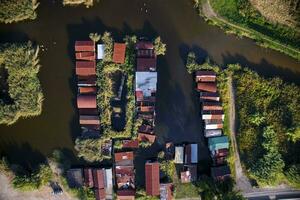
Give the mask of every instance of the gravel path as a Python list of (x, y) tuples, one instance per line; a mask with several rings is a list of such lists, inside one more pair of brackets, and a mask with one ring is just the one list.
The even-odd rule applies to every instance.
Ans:
[(243, 170), (242, 168), (239, 154), (236, 139), (236, 120), (235, 101), (235, 94), (234, 87), (232, 81), (232, 77), (230, 76), (228, 81), (229, 95), (229, 108), (230, 126), (230, 130), (231, 134), (230, 135), (232, 146), (233, 146), (235, 162), (235, 167), (236, 185), (237, 189), (243, 192), (243, 193), (247, 193), (252, 192), (252, 187), (250, 183), (248, 178), (244, 175)]
[(61, 195), (52, 195), (51, 192), (52, 191), (50, 187), (44, 187), (38, 190), (39, 191), (27, 192), (23, 192), (15, 190), (11, 185), (10, 180), (8, 177), (1, 173), (0, 174), (0, 200), (73, 200), (75, 199), (71, 197), (65, 192)]

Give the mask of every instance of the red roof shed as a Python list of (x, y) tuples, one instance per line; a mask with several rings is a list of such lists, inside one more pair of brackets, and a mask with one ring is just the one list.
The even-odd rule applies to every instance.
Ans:
[(153, 49), (154, 47), (153, 43), (148, 41), (139, 41), (138, 43), (137, 41), (136, 48), (137, 49)]
[(203, 102), (203, 109), (202, 109), (203, 111), (214, 110), (223, 110), (222, 105), (220, 102)]
[(127, 190), (117, 190), (117, 200), (134, 200), (135, 198), (135, 190), (129, 189), (125, 189)]
[(123, 140), (122, 142), (123, 146), (121, 147), (126, 148), (138, 148), (139, 147), (139, 143), (138, 139), (134, 139), (136, 140)]
[(95, 43), (92, 41), (76, 41), (75, 44), (75, 50), (76, 52), (83, 51), (95, 51)]
[(95, 52), (78, 52), (74, 55), (76, 55), (76, 59), (79, 60), (85, 60), (90, 61), (95, 60)]
[(126, 61), (125, 60), (126, 44), (124, 43), (114, 43), (113, 61), (113, 62), (122, 64)]
[(82, 108), (97, 108), (96, 96), (94, 95), (81, 95), (77, 96), (77, 106), (79, 109)]
[(79, 93), (82, 94), (96, 94), (97, 92), (97, 88), (95, 87), (79, 87)]
[(197, 71), (196, 74), (196, 82), (215, 82), (216, 78), (216, 73), (212, 71)]
[(93, 187), (94, 183), (93, 185), (93, 180), (92, 169), (90, 168), (85, 168), (84, 171), (84, 182), (86, 187)]
[(153, 58), (137, 58), (137, 71), (155, 71), (156, 69), (156, 59), (155, 57)]
[(130, 152), (123, 152), (115, 153), (115, 162), (119, 162), (125, 160), (132, 160), (134, 159), (134, 155), (132, 151), (128, 151)]
[(95, 75), (96, 73), (96, 62), (94, 61), (76, 61), (76, 75), (81, 76), (88, 76)]
[(80, 115), (80, 124), (83, 125), (100, 125), (100, 123), (99, 116), (95, 115)]
[(95, 190), (95, 194), (96, 200), (105, 200), (106, 198), (106, 193), (104, 188), (98, 189), (100, 188), (96, 188)]
[(146, 134), (142, 133), (138, 133), (138, 140), (141, 141), (153, 143), (155, 142), (156, 136), (154, 135)]
[(93, 172), (94, 183), (94, 187), (97, 188), (102, 189), (100, 188), (105, 188), (104, 177), (105, 179), (105, 170), (101, 169), (94, 169)]
[(160, 186), (159, 169), (159, 164), (158, 162), (154, 162), (152, 163), (146, 163), (145, 166), (145, 170), (146, 194), (149, 195), (154, 196), (158, 196), (160, 193)]
[(217, 92), (217, 86), (215, 82), (212, 83), (208, 82), (198, 82), (197, 87), (198, 90), (200, 91), (211, 92), (215, 92), (213, 93)]

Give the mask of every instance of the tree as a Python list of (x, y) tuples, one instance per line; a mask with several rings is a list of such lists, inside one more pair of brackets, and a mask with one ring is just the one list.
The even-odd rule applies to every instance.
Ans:
[(103, 61), (109, 62), (112, 61), (113, 51), (113, 40), (111, 36), (111, 33), (109, 32), (105, 32), (102, 37), (102, 42), (103, 42), (105, 46), (104, 55)]
[(154, 42), (154, 50), (157, 56), (158, 55), (165, 55), (166, 48), (166, 44), (162, 43), (161, 38), (159, 37), (157, 37)]
[(90, 39), (96, 43), (97, 42), (101, 39), (101, 35), (100, 35), (97, 33), (90, 33), (89, 36)]
[(195, 53), (191, 51), (191, 52), (188, 53), (186, 67), (189, 74), (190, 72), (190, 74), (197, 70), (199, 68), (197, 63), (196, 62), (196, 55)]
[(262, 145), (266, 152), (261, 159), (259, 159), (257, 163), (256, 163), (251, 171), (253, 175), (261, 184), (265, 184), (272, 185), (277, 183), (279, 176), (283, 173), (283, 169), (285, 165), (282, 159), (281, 155), (278, 150), (278, 145), (277, 136), (273, 128), (274, 127), (269, 126), (264, 130), (263, 134), (264, 140)]

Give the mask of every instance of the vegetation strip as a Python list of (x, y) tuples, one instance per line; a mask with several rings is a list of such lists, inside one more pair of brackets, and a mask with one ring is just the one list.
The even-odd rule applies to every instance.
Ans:
[[(251, 6), (245, 6), (247, 7), (243, 10), (247, 16), (247, 18), (241, 15), (235, 10), (230, 10), (237, 4), (233, 4), (230, 8), (230, 3), (235, 0), (223, 2), (224, 6), (228, 6), (228, 11), (222, 7), (218, 6), (221, 5), (220, 1), (214, 0), (202, 0), (204, 1), (197, 0), (195, 5), (199, 10), (202, 15), (211, 23), (220, 27), (228, 33), (232, 33), (236, 34), (240, 36), (245, 36), (255, 40), (258, 44), (264, 47), (273, 49), (279, 51), (288, 55), (296, 59), (300, 60), (300, 46), (298, 45), (300, 41), (300, 32), (288, 27), (284, 27), (283, 25), (273, 25), (268, 22), (262, 17), (258, 17), (259, 20), (251, 16), (253, 12), (258, 12), (246, 10)], [(261, 31), (255, 29), (255, 27), (266, 28), (265, 33), (259, 32)], [(243, 0), (244, 4), (248, 4), (244, 2), (247, 0)], [(267, 35), (270, 31), (271, 35)], [(215, 13), (216, 11), (222, 13)], [(212, 2), (214, 2), (212, 7)], [(219, 15), (224, 15), (224, 17)]]

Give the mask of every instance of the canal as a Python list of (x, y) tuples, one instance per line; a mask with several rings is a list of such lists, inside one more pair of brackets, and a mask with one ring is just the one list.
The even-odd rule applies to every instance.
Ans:
[[(43, 111), (40, 116), (27, 119), (21, 119), (12, 126), (0, 125), (0, 154), (8, 157), (11, 162), (31, 165), (42, 160), (55, 149), (62, 149), (72, 155), (75, 137), (79, 134), (78, 116), (75, 104), (76, 92), (73, 44), (76, 39), (87, 39), (90, 32), (102, 33), (106, 30), (112, 32), (115, 38), (120, 39), (126, 34), (135, 34), (152, 38), (160, 35), (162, 39), (167, 45), (166, 55), (158, 60), (158, 76), (157, 113), (156, 132), (159, 136), (159, 144), (170, 140), (176, 143), (185, 142), (199, 142), (201, 147), (204, 148), (199, 111), (199, 104), (196, 97), (192, 78), (185, 70), (184, 61), (188, 51), (192, 49), (203, 59), (208, 56), (215, 62), (221, 65), (225, 65), (229, 63), (240, 63), (266, 76), (279, 76), (288, 81), (300, 83), (300, 63), (293, 59), (280, 53), (267, 49), (259, 47), (251, 40), (238, 38), (232, 35), (226, 35), (223, 31), (216, 27), (208, 25), (204, 20), (199, 17), (192, 4), (192, 0), (103, 0), (94, 7), (87, 9), (83, 7), (63, 7), (58, 0), (42, 0), (38, 10), (38, 16), (37, 20), (6, 25), (0, 24), (0, 42), (20, 42), (31, 40), (42, 46), (41, 57), (40, 61), (42, 66), (39, 75), (45, 99), (43, 105)], [(153, 148), (161, 148), (157, 146)]]

